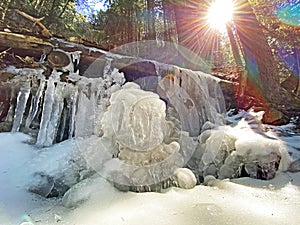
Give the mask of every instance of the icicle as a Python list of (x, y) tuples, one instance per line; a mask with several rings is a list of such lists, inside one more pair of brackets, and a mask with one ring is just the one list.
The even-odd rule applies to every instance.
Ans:
[(160, 72), (160, 68), (158, 64), (156, 63), (158, 62), (153, 61), (152, 63), (154, 64), (157, 77), (158, 77), (158, 83), (162, 78)]
[(15, 110), (15, 114), (13, 123), (12, 132), (18, 132), (22, 123), (23, 116), (26, 109), (26, 105), (30, 94), (30, 82), (28, 81), (26, 82), (25, 82), (24, 86), (21, 87), (17, 98), (17, 105)]
[[(82, 90), (80, 90), (78, 100), (78, 109), (76, 114), (75, 123), (75, 137), (80, 137), (87, 136), (93, 134), (94, 130), (95, 114), (96, 103), (95, 94), (94, 90), (87, 90), (91, 92), (89, 99), (85, 92)], [(85, 88), (89, 88), (88, 86)]]
[(73, 136), (75, 128), (76, 110), (77, 101), (78, 97), (78, 87), (74, 87), (74, 95), (73, 93), (70, 97), (69, 107), (70, 113), (69, 112), (70, 117), (69, 124), (68, 138), (71, 139)]
[(55, 89), (54, 101), (53, 101), (51, 117), (49, 121), (48, 120), (47, 133), (46, 139), (44, 143), (44, 146), (48, 146), (52, 145), (56, 137), (59, 124), (63, 108), (63, 92), (64, 84), (60, 82), (57, 85), (57, 87)]
[(112, 72), (111, 73), (111, 77), (114, 83), (115, 83), (120, 86), (122, 86), (126, 81), (125, 77), (123, 72), (120, 73), (118, 69), (114, 68)]
[[(78, 87), (71, 84), (64, 83), (64, 87), (62, 91), (63, 100), (62, 101), (62, 108), (59, 125), (59, 129), (56, 135), (56, 138), (58, 142), (65, 140), (67, 137), (68, 139), (72, 138), (74, 131), (74, 123), (76, 111), (76, 106), (78, 94)], [(66, 100), (66, 105), (64, 100)]]
[(46, 58), (47, 55), (43, 53), (40, 58), (39, 62), (44, 62)]
[(13, 122), (14, 116), (14, 112), (15, 106), (14, 102), (13, 102), (17, 95), (15, 88), (16, 87), (12, 87), (11, 90), (10, 106), (5, 120), (7, 122)]
[(41, 122), (36, 144), (40, 146), (45, 146), (44, 144), (46, 143), (47, 139), (47, 131), (49, 122), (51, 118), (53, 103), (54, 103), (55, 85), (53, 79), (49, 79), (47, 82), (47, 88), (45, 94), (43, 108)]
[(75, 70), (70, 72), (76, 72), (77, 70), (78, 65), (79, 65), (80, 60), (80, 56), (82, 52), (80, 51), (76, 51), (71, 53), (72, 62), (74, 66), (75, 69), (73, 69)]
[(106, 59), (106, 63), (103, 71), (104, 76), (102, 76), (106, 79), (110, 76), (112, 68), (111, 69), (112, 58), (104, 58)]
[(67, 128), (66, 129), (68, 114), (68, 110), (65, 106), (63, 109), (63, 111), (61, 116), (60, 129), (60, 133), (57, 134), (57, 141), (60, 142), (64, 140), (65, 135), (65, 131)]
[(37, 114), (37, 113), (39, 109), (39, 105), (41, 101), (42, 96), (45, 86), (45, 80), (41, 80), (40, 83), (40, 85), (34, 98), (32, 98), (32, 102), (28, 116), (26, 120), (26, 128), (29, 128), (33, 120)]

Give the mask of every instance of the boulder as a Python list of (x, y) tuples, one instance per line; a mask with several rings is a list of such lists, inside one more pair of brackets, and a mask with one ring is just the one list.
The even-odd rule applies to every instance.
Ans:
[(286, 115), (279, 111), (273, 108), (266, 110), (265, 114), (263, 115), (262, 122), (266, 124), (277, 125), (283, 125), (288, 123), (289, 122), (289, 118)]
[(185, 189), (191, 189), (195, 187), (197, 182), (197, 180), (193, 172), (190, 170), (186, 168), (179, 168), (175, 170), (174, 175), (174, 180), (178, 186), (179, 187)]

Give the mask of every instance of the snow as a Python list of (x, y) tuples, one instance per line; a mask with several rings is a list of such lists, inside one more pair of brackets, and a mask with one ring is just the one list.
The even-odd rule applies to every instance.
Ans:
[[(284, 134), (293, 127), (266, 127), (259, 121), (264, 113), (242, 112), (230, 118), (231, 126), (225, 125), (223, 115), (225, 108), (218, 82), (202, 73), (176, 69), (171, 77), (164, 77), (159, 83), (159, 94), (174, 105), (181, 121), (181, 131), (176, 126), (176, 113), (169, 106), (167, 115), (165, 102), (156, 94), (140, 90), (137, 84), (127, 83), (122, 87), (124, 81), (124, 75), (111, 67), (111, 61), (107, 60), (103, 78), (87, 78), (71, 72), (68, 79), (76, 81), (76, 85), (59, 82), (59, 75), (55, 70), (47, 82), (40, 82), (40, 89), (33, 97), (27, 127), (33, 121), (42, 90), (46, 87), (39, 133), (36, 142), (26, 135), (18, 133), (30, 89), (21, 89), (17, 106), (13, 133), (0, 133), (0, 224), (74, 224), (78, 225), (113, 224), (238, 224), (298, 224), (300, 217), (297, 213), (300, 208), (300, 173), (285, 172), (292, 161), (300, 158), (299, 147), (299, 136), (294, 135), (277, 137), (272, 131)], [(162, 178), (174, 179), (169, 172), (183, 165), (177, 153), (192, 161), (199, 168), (179, 168), (174, 175), (179, 187), (193, 189), (187, 190), (175, 188), (164, 189), (161, 193), (145, 193), (121, 192), (105, 179), (111, 180), (117, 186), (127, 186), (129, 177), (137, 180), (132, 186), (145, 188)], [(225, 180), (219, 178), (236, 177), (235, 174), (243, 165), (250, 176), (255, 177), (257, 173), (255, 163), (268, 166), (274, 176), (276, 171), (270, 163), (277, 163), (280, 158), (279, 169), (274, 179), (267, 181), (245, 178)], [(153, 159), (172, 153), (163, 163), (153, 163), (161, 173), (157, 177), (153, 171), (146, 171), (144, 165), (140, 165), (142, 150), (154, 150)], [(62, 141), (67, 127), (69, 140), (53, 145), (62, 113), (61, 125), (64, 129), (58, 136)], [(32, 76), (38, 76), (31, 71), (19, 70), (23, 75), (24, 82)], [(204, 180), (205, 185), (194, 186), (200, 175)], [(131, 173), (131, 163), (135, 159), (138, 168)], [(144, 182), (149, 178), (154, 179), (152, 183)], [(114, 149), (120, 146), (119, 151), (115, 153)], [(121, 176), (129, 170), (127, 177)], [(53, 190), (57, 192), (53, 198)]]
[[(75, 140), (66, 141), (48, 148), (41, 149), (29, 144), (30, 137), (20, 133), (0, 133), (0, 140), (1, 145), (0, 152), (0, 224), (8, 225), (26, 223), (47, 225), (60, 224), (69, 225), (70, 224), (83, 225), (108, 224), (128, 224), (132, 225), (139, 224), (183, 224), (187, 225), (192, 224), (269, 224), (281, 224), (297, 225), (300, 220), (299, 210), (300, 192), (300, 173), (279, 172), (274, 179), (267, 181), (245, 178), (229, 180), (214, 180), (209, 183), (210, 186), (199, 185), (193, 189), (187, 190), (176, 188), (169, 188), (160, 193), (144, 193), (120, 192), (100, 176), (96, 175), (82, 181), (71, 188), (63, 198), (45, 199), (27, 191), (29, 184), (35, 182), (32, 174), (36, 171), (46, 170), (50, 174), (58, 173), (67, 165), (59, 165), (63, 162), (67, 162), (77, 153)], [(288, 140), (295, 143), (300, 138), (296, 136), (294, 141), (292, 136)]]
[(0, 144), (1, 142), (0, 155), (0, 194), (0, 224), (15, 224), (24, 214), (28, 213), (33, 209), (44, 205), (44, 200), (26, 191), (26, 187), (27, 183), (30, 178), (30, 172), (28, 169), (30, 165), (32, 158), (36, 157), (37, 153), (32, 146), (31, 146), (23, 142), (29, 141), (29, 137), (20, 133), (0, 133)]

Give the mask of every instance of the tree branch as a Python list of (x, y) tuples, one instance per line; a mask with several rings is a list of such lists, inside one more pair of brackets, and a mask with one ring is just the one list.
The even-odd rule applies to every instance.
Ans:
[(35, 23), (39, 26), (41, 27), (42, 31), (42, 35), (47, 38), (51, 37), (53, 35), (50, 32), (41, 22), (44, 18), (45, 17), (39, 18), (35, 18), (29, 15), (28, 14), (17, 9), (15, 9), (16, 12), (27, 19)]

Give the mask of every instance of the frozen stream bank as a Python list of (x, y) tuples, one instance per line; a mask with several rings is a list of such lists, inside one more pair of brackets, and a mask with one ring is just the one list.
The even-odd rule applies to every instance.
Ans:
[[(141, 217), (136, 218), (136, 211), (148, 218), (151, 224), (163, 221), (167, 224), (204, 224), (210, 221), (220, 224), (233, 224), (236, 217), (230, 217), (231, 209), (248, 220), (240, 218), (241, 224), (263, 223), (257, 215), (257, 205), (271, 210), (262, 215), (268, 215), (268, 223), (288, 220), (292, 225), (294, 221), (281, 213), (289, 211), (294, 212), (288, 205), (298, 208), (299, 191), (297, 173), (292, 174), (285, 171), (290, 170), (292, 162), (294, 172), (299, 171), (298, 163), (299, 155), (299, 136), (295, 136), (290, 140), (280, 138), (261, 123), (261, 113), (246, 112), (239, 118), (226, 125), (225, 106), (219, 80), (205, 73), (188, 70), (173, 66), (151, 62), (155, 69), (155, 74), (130, 72), (124, 73), (114, 67), (120, 56), (110, 55), (106, 56), (103, 74), (95, 78), (81, 77), (75, 69), (80, 56), (69, 54), (76, 61), (64, 68), (54, 69), (49, 77), (44, 76), (41, 69), (18, 69), (10, 67), (5, 72), (15, 74), (14, 78), (0, 85), (6, 90), (5, 101), (1, 102), (1, 118), (6, 124), (11, 125), (11, 133), (0, 134), (1, 144), (1, 180), (3, 193), (8, 193), (0, 198), (3, 221), (21, 222), (19, 215), (30, 214), (34, 223), (49, 224), (60, 222), (67, 224), (117, 224), (121, 223), (136, 224), (141, 223)], [(244, 186), (220, 180), (228, 178), (234, 179), (248, 176), (235, 182), (255, 187)], [(157, 191), (162, 193), (135, 194), (130, 192), (123, 193), (119, 190), (139, 192)], [(243, 204), (237, 196), (247, 199), (255, 204)], [(279, 208), (272, 206), (270, 199), (280, 203)], [(16, 199), (24, 202), (13, 210)], [(174, 187), (192, 189), (185, 192)], [(19, 131), (29, 134), (31, 136), (21, 135)], [(114, 215), (120, 211), (121, 218)], [(271, 181), (260, 181), (256, 178)], [(27, 217), (22, 220), (32, 220)]]

